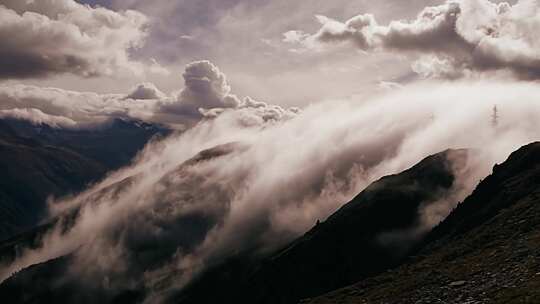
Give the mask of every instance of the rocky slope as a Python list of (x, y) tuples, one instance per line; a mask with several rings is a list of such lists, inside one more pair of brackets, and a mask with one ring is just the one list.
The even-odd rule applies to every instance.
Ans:
[(540, 303), (540, 143), (533, 143), (522, 148), (512, 154), (504, 164), (495, 166), (493, 174), (482, 181), (471, 195), (442, 223), (430, 234), (428, 244), (419, 254), (411, 258), (403, 265), (393, 270), (350, 286), (313, 299), (306, 299), (302, 303), (320, 304), (325, 303), (504, 303)]

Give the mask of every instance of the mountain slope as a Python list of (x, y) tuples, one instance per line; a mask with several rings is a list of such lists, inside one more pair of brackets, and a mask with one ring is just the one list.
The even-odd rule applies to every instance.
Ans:
[(493, 174), (483, 180), (472, 194), (440, 225), (429, 236), (430, 242), (422, 252), (394, 271), (363, 281), (351, 286), (305, 302), (314, 304), (325, 303), (515, 303), (540, 303), (540, 143), (534, 143), (523, 147), (514, 153), (503, 164), (495, 166)]
[(368, 276), (373, 275), (398, 264), (414, 247), (415, 242), (422, 238), (420, 213), (424, 207), (445, 198), (454, 186), (454, 165), (449, 162), (450, 158), (461, 164), (466, 162), (467, 150), (449, 150), (424, 159), (413, 167), (399, 174), (385, 177), (371, 185), (351, 201), (322, 223), (318, 223), (314, 228), (282, 251), (258, 264), (242, 268), (241, 263), (236, 260), (232, 262), (230, 267), (225, 266), (219, 267), (202, 277), (178, 297), (180, 303), (209, 303), (219, 301), (234, 303), (294, 303), (303, 298), (319, 294), (351, 283)]
[[(0, 141), (0, 170), (2, 174), (0, 181), (0, 239), (4, 238), (18, 232), (23, 228), (30, 227), (38, 222), (43, 213), (47, 197), (52, 195), (57, 196), (68, 193), (68, 191), (79, 191), (88, 183), (106, 174), (107, 168), (95, 161), (69, 150), (60, 147), (46, 146), (34, 140), (20, 137), (11, 132), (11, 136), (1, 136)], [(6, 133), (10, 130), (4, 126), (0, 128)]]
[[(217, 278), (211, 275), (217, 271), (211, 271), (184, 293), (174, 294), (168, 299), (172, 302), (209, 303), (220, 301), (235, 303), (269, 303), (292, 302), (316, 288), (317, 292), (346, 284), (341, 278), (348, 265), (344, 265), (335, 272), (328, 272), (328, 279), (319, 285), (314, 284), (315, 280), (322, 277), (320, 271), (329, 271), (329, 263), (319, 264), (320, 258), (335, 259), (334, 253), (341, 249), (342, 255), (351, 249), (351, 254), (357, 254), (360, 248), (354, 240), (360, 240), (371, 248), (363, 255), (373, 257), (371, 271), (380, 271), (398, 262), (404, 253), (395, 254), (396, 245), (401, 247), (401, 241), (379, 243), (377, 236), (396, 229), (405, 229), (417, 227), (419, 219), (418, 211), (426, 204), (440, 199), (452, 187), (454, 179), (453, 171), (448, 160), (450, 154), (453, 159), (466, 157), (466, 150), (444, 152), (428, 158), (412, 168), (400, 174), (386, 177), (373, 184), (350, 203), (325, 222), (318, 225), (302, 238), (263, 263), (249, 255), (235, 258), (238, 263), (226, 263), (216, 269), (226, 269)], [(14, 275), (0, 285), (0, 296), (18, 303), (31, 303), (33, 299), (47, 299), (58, 302), (75, 299), (80, 302), (116, 302), (133, 303), (147, 292), (142, 285), (131, 289), (104, 289), (99, 281), (94, 285), (78, 285), (78, 280), (70, 277), (68, 265), (72, 262), (69, 255), (61, 258), (29, 267)], [(204, 188), (196, 192), (214, 199), (207, 202), (213, 206), (202, 213), (190, 213), (160, 224), (163, 230), (158, 239), (149, 234), (147, 238), (136, 231), (132, 244), (129, 230), (125, 231), (128, 242), (125, 246), (136, 253), (130, 267), (129, 276), (137, 279), (165, 261), (179, 249), (186, 250), (202, 241), (201, 237), (220, 221), (220, 217), (213, 217), (213, 209), (227, 208), (227, 192), (222, 189)], [(195, 163), (212, 159), (228, 153), (238, 145), (227, 145), (202, 152), (163, 177), (157, 188), (165, 192), (163, 198), (191, 195), (196, 184), (200, 185), (200, 176), (190, 174), (190, 166)], [(186, 183), (171, 189), (166, 186), (169, 180), (182, 177)], [(294, 284), (299, 277), (305, 280), (294, 286), (301, 294), (291, 294), (285, 284)], [(165, 274), (158, 285), (174, 282), (175, 272)], [(153, 212), (167, 212), (169, 201), (165, 200), (157, 205)], [(349, 280), (368, 274), (358, 265), (358, 271), (348, 273)], [(384, 220), (381, 215), (388, 213), (388, 208), (392, 208), (397, 212)], [(92, 297), (76, 298), (83, 290), (86, 295), (91, 290)], [(343, 263), (355, 263), (359, 261), (352, 255)], [(339, 242), (328, 238), (333, 234), (343, 237)], [(273, 294), (275, 290), (287, 298), (280, 298)], [(305, 259), (306, 263), (298, 264), (297, 258)], [(203, 197), (195, 198), (197, 202), (208, 200)], [(145, 222), (153, 219), (141, 214)], [(136, 216), (129, 221), (139, 223)], [(186, 227), (191, 227), (190, 233), (186, 234)], [(315, 256), (312, 250), (321, 250)], [(88, 203), (97, 200), (89, 197)], [(230, 280), (226, 280), (226, 275), (231, 275)], [(237, 291), (244, 293), (241, 298)], [(224, 213), (216, 209), (218, 215)], [(246, 267), (247, 260), (252, 264)], [(278, 283), (269, 285), (268, 281)], [(9, 244), (12, 248), (18, 244)]]
[(156, 136), (164, 136), (170, 133), (170, 130), (162, 126), (141, 121), (116, 118), (109, 122), (95, 128), (81, 129), (70, 129), (54, 128), (45, 124), (35, 125), (23, 120), (9, 119), (3, 119), (3, 123), (8, 126), (20, 137), (34, 140), (44, 145), (64, 148), (86, 157), (94, 160), (104, 166), (109, 170), (114, 170), (122, 167), (130, 163), (135, 154), (143, 148), (152, 137)]
[(81, 191), (89, 184), (102, 178), (107, 172), (128, 164), (133, 157), (143, 148), (146, 142), (155, 135), (166, 134), (164, 129), (117, 120), (104, 129), (88, 130), (68, 130), (51, 128), (46, 125), (34, 125), (25, 121), (6, 119), (0, 121), (0, 171), (2, 175), (0, 182), (0, 240), (5, 239), (37, 224), (44, 214), (47, 198), (51, 196), (57, 197)]
[[(104, 286), (101, 279), (94, 281), (74, 275), (70, 271), (78, 265), (77, 255), (86, 250), (92, 245), (83, 241), (72, 251), (62, 256), (27, 267), (0, 284), (0, 297), (14, 303), (69, 303), (73, 302), (86, 303), (130, 303), (144, 296), (146, 292), (143, 279), (148, 272), (154, 271), (175, 256), (179, 250), (189, 251), (201, 244), (208, 232), (222, 221), (222, 216), (228, 207), (227, 190), (218, 185), (204, 185), (205, 176), (192, 169), (197, 165), (217, 159), (242, 148), (239, 144), (231, 143), (200, 152), (161, 177), (153, 188), (157, 202), (148, 212), (138, 212), (131, 215), (127, 221), (121, 224), (118, 233), (122, 239), (122, 245), (129, 254), (124, 255), (130, 266), (125, 274), (108, 273), (107, 276), (114, 288)], [(83, 216), (80, 210), (86, 207), (92, 208), (100, 204), (101, 199), (122, 191), (128, 191), (133, 181), (140, 177), (136, 174), (93, 193), (81, 202), (81, 208), (77, 208), (45, 225), (9, 241), (0, 243), (0, 266), (10, 264), (26, 248), (41, 248), (46, 235), (54, 230), (56, 224), (60, 224), (66, 235), (72, 228), (77, 219)], [(174, 206), (184, 204), (185, 209), (189, 209), (191, 204), (203, 204), (206, 200), (209, 205), (205, 208), (193, 209), (186, 212), (171, 212)], [(180, 179), (184, 182), (180, 184), (171, 184), (176, 179)], [(173, 280), (175, 272), (163, 280)], [(201, 189), (197, 194), (192, 189)], [(102, 278), (101, 273), (96, 276)]]

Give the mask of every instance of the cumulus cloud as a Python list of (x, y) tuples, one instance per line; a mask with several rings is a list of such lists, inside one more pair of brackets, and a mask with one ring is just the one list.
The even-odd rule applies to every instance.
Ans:
[(185, 107), (201, 108), (236, 107), (239, 103), (238, 98), (234, 95), (230, 94), (231, 88), (227, 81), (225, 74), (220, 71), (218, 67), (208, 61), (197, 61), (187, 65), (183, 75), (185, 87), (178, 97), (179, 102)]
[(167, 96), (162, 92), (152, 83), (145, 82), (137, 85), (133, 89), (126, 97), (126, 98), (135, 99), (163, 99)]
[(295, 116), (299, 111), (297, 108), (285, 109), (276, 105), (270, 105), (264, 102), (256, 101), (248, 96), (242, 100), (236, 95), (231, 92), (231, 88), (224, 73), (219, 68), (209, 61), (205, 60), (193, 62), (187, 65), (184, 74), (183, 72), (184, 87), (174, 100), (166, 100), (160, 104), (157, 115), (162, 117), (174, 115), (182, 117), (185, 121), (198, 121), (203, 118), (213, 118), (224, 112), (232, 110), (239, 111), (243, 114), (240, 119), (244, 124), (256, 124), (271, 121), (275, 121)]
[[(533, 83), (456, 83), (449, 84), (420, 84), (389, 91), (372, 100), (337, 100), (312, 105), (291, 119), (262, 127), (258, 125), (245, 126), (238, 123), (242, 110), (226, 110), (213, 119), (205, 120), (185, 132), (149, 146), (132, 166), (115, 173), (77, 197), (51, 203), (51, 215), (64, 217), (73, 224), (70, 230), (61, 222), (44, 236), (42, 248), (23, 250), (14, 262), (0, 266), (1, 277), (5, 278), (18, 269), (73, 251), (74, 258), (69, 275), (83, 282), (102, 284), (94, 278), (108, 277), (117, 288), (139, 286), (150, 291), (149, 296), (156, 297), (169, 288), (180, 287), (201, 271), (235, 253), (261, 253), (278, 247), (300, 235), (333, 212), (373, 181), (385, 175), (399, 172), (411, 166), (426, 156), (450, 148), (477, 148), (476, 157), (468, 157), (467, 172), (457, 184), (460, 191), (433, 209), (425, 210), (425, 225), (433, 225), (476, 185), (480, 179), (489, 173), (494, 163), (502, 162), (510, 152), (540, 136), (538, 101), (540, 90)], [(497, 126), (491, 125), (491, 111), (494, 103), (498, 105), (500, 118)], [(264, 109), (266, 105), (253, 101), (246, 101), (251, 109)]]
[(130, 10), (117, 12), (101, 7), (94, 8), (80, 4), (73, 0), (46, 0), (34, 1), (0, 0), (0, 39), (2, 46), (0, 50), (0, 78), (20, 78), (41, 77), (51, 74), (70, 73), (86, 77), (124, 73), (142, 74), (146, 67), (141, 63), (131, 60), (129, 53), (130, 49), (139, 47), (143, 44), (146, 33), (147, 18), (141, 13)]
[(521, 0), (513, 5), (505, 2), (495, 3), (488, 0), (449, 0), (441, 5), (424, 8), (413, 21), (393, 21), (386, 25), (380, 25), (372, 14), (358, 15), (344, 22), (339, 21), (323, 16), (317, 17), (322, 26), (318, 32), (309, 36), (297, 35), (291, 41), (297, 41), (309, 47), (315, 47), (320, 44), (334, 44), (348, 42), (365, 51), (384, 50), (428, 55), (415, 64), (415, 70), (426, 76), (436, 76), (455, 78), (465, 71), (485, 71), (506, 69), (523, 78), (540, 78), (540, 37), (534, 29), (540, 27), (540, 8), (536, 0)]
[[(285, 109), (279, 106), (257, 101), (247, 96), (242, 100), (231, 92), (231, 86), (227, 83), (225, 74), (209, 61), (200, 61), (188, 64), (183, 75), (184, 81), (184, 88), (176, 95), (170, 96), (160, 91), (154, 84), (146, 82), (137, 85), (127, 94), (101, 94), (89, 92), (81, 92), (19, 84), (8, 84), (0, 85), (0, 110), (12, 111), (11, 116), (32, 121), (50, 121), (54, 126), (75, 127), (81, 128), (96, 126), (115, 118), (127, 118), (138, 119), (165, 124), (184, 129), (193, 125), (204, 119), (212, 119), (228, 111), (237, 111), (240, 115), (235, 116), (240, 124), (249, 125), (264, 124), (289, 119), (297, 115), (300, 110), (296, 108)], [(57, 123), (58, 118), (75, 123)], [(44, 115), (52, 117), (56, 119), (44, 119)]]

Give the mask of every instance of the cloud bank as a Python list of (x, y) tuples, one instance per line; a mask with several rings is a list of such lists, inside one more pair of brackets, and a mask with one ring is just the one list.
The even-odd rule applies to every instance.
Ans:
[[(78, 128), (83, 128), (99, 126), (114, 118), (130, 118), (165, 124), (184, 129), (193, 125), (204, 119), (212, 119), (227, 111), (237, 111), (243, 115), (237, 116), (243, 125), (262, 124), (266, 122), (288, 119), (297, 115), (300, 109), (294, 108), (285, 109), (279, 106), (257, 101), (249, 97), (241, 99), (231, 92), (231, 88), (226, 79), (225, 74), (209, 61), (198, 61), (188, 64), (183, 75), (184, 87), (179, 92), (168, 95), (160, 91), (154, 84), (146, 82), (137, 85), (127, 94), (101, 94), (89, 92), (81, 92), (19, 84), (13, 85), (0, 85), (0, 109), (7, 115), (21, 119), (25, 119), (35, 123), (46, 123), (50, 121), (50, 125)], [(65, 122), (58, 124), (59, 119)]]
[(25, 120), (30, 122), (35, 125), (48, 125), (54, 128), (68, 128), (66, 129), (74, 128), (78, 125), (76, 122), (68, 118), (61, 116), (56, 116), (47, 114), (38, 109), (32, 108), (13, 108), (15, 109), (4, 110), (0, 110), (0, 119), (9, 118), (7, 119)]
[[(119, 289), (136, 286), (148, 290), (148, 302), (157, 301), (171, 289), (180, 288), (200, 272), (234, 254), (243, 253), (259, 254), (277, 248), (300, 235), (341, 206), (369, 184), (382, 176), (399, 172), (411, 166), (426, 156), (450, 148), (476, 148), (478, 152), (466, 163), (467, 173), (459, 182), (460, 192), (452, 197), (453, 201), (438, 204), (436, 210), (425, 210), (425, 225), (433, 225), (488, 174), (495, 163), (501, 162), (516, 148), (540, 137), (539, 88), (532, 83), (517, 83), (456, 82), (449, 84), (417, 84), (390, 91), (372, 100), (338, 100), (312, 105), (291, 119), (257, 125), (241, 125), (242, 108), (232, 111), (225, 111), (214, 119), (205, 120), (183, 133), (149, 146), (132, 167), (121, 170), (77, 197), (51, 203), (51, 216), (62, 216), (77, 209), (76, 216), (66, 216), (65, 221), (71, 221), (72, 228), (65, 233), (62, 222), (44, 236), (42, 248), (22, 250), (16, 260), (0, 267), (1, 278), (7, 278), (13, 271), (68, 253), (73, 253), (73, 262), (67, 275), (90, 286), (104, 288), (112, 285)], [(218, 76), (195, 86), (213, 97), (228, 90)], [(494, 103), (498, 106), (500, 119), (495, 127), (491, 122), (491, 113)], [(109, 277), (106, 287), (102, 277)]]
[(34, 78), (55, 74), (70, 73), (85, 77), (122, 74), (142, 74), (146, 70), (144, 65), (131, 59), (129, 54), (131, 49), (142, 46), (146, 35), (147, 17), (140, 13), (132, 10), (117, 12), (100, 7), (93, 8), (87, 5), (83, 5), (71, 0), (44, 0), (34, 1), (0, 0), (0, 39), (2, 46), (0, 50), (0, 78)]
[(286, 36), (286, 40), (303, 44), (309, 47), (316, 47), (321, 44), (338, 44), (346, 42), (351, 43), (361, 50), (368, 51), (386, 51), (418, 54), (423, 55), (415, 66), (415, 70), (424, 76), (432, 76), (448, 78), (457, 78), (471, 72), (481, 72), (497, 70), (509, 70), (520, 78), (535, 79), (540, 78), (540, 37), (536, 28), (540, 27), (540, 8), (536, 0), (519, 0), (514, 6), (506, 2), (497, 3), (487, 0), (449, 0), (441, 5), (424, 8), (414, 20), (405, 21), (401, 20), (392, 21), (387, 25), (380, 25), (372, 14), (358, 15), (344, 22), (339, 21), (323, 16), (316, 16), (322, 26), (318, 32), (312, 35), (305, 35), (301, 32), (291, 32)]

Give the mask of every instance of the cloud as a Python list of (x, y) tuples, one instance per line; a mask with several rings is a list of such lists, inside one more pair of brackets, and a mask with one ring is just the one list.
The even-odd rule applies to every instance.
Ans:
[(412, 63), (411, 68), (413, 71), (424, 78), (433, 78), (456, 79), (463, 77), (468, 74), (467, 69), (464, 65), (455, 64), (457, 63), (451, 58), (433, 55), (422, 55), (419, 59)]
[(129, 57), (130, 49), (137, 48), (143, 44), (146, 33), (147, 18), (141, 13), (130, 10), (117, 12), (101, 7), (94, 8), (80, 4), (72, 0), (46, 0), (34, 1), (0, 0), (0, 39), (2, 46), (0, 50), (0, 78), (31, 78), (42, 77), (53, 74), (71, 73), (84, 77), (105, 75), (109, 76), (121, 74), (143, 74), (146, 68), (142, 63), (134, 61)]
[[(51, 203), (51, 216), (61, 216), (80, 207), (75, 216), (67, 216), (74, 226), (66, 232), (61, 222), (43, 238), (43, 247), (35, 250), (21, 250), (21, 255), (12, 263), (0, 266), (0, 273), (4, 279), (16, 270), (70, 252), (75, 253), (68, 275), (70, 280), (102, 284), (96, 278), (108, 277), (116, 288), (137, 286), (151, 291), (150, 297), (157, 297), (171, 288), (180, 287), (206, 268), (236, 253), (262, 253), (277, 248), (305, 232), (319, 220), (324, 219), (373, 181), (382, 176), (399, 172), (411, 166), (426, 156), (450, 148), (477, 148), (474, 156), (468, 158), (467, 171), (456, 184), (459, 191), (450, 195), (433, 209), (424, 210), (425, 225), (433, 225), (488, 174), (494, 164), (503, 161), (510, 152), (540, 136), (540, 113), (537, 102), (540, 92), (535, 84), (520, 82), (514, 83), (458, 82), (447, 84), (418, 84), (388, 91), (372, 100), (335, 100), (311, 105), (293, 118), (266, 125), (244, 125), (238, 123), (246, 110), (265, 109), (270, 106), (251, 100), (244, 101), (248, 108), (224, 109), (216, 118), (203, 120), (192, 128), (146, 148), (134, 165), (117, 172), (80, 195)], [(226, 84), (217, 77), (213, 87), (208, 79), (203, 86), (206, 91), (229, 92)], [(498, 126), (491, 125), (491, 111), (494, 103), (498, 105), (500, 118)]]
[(182, 35), (178, 38), (185, 40), (194, 40), (195, 38), (194, 36), (188, 35)]
[(283, 39), (282, 41), (284, 42), (293, 43), (300, 42), (309, 36), (309, 35), (301, 31), (293, 30), (283, 33), (284, 38)]
[(381, 81), (378, 84), (379, 89), (382, 90), (391, 90), (402, 89), (403, 87), (404, 86), (400, 84), (395, 82)]
[(133, 88), (132, 92), (127, 95), (126, 98), (137, 99), (163, 99), (165, 98), (165, 94), (158, 89), (155, 85), (151, 83), (146, 82), (144, 83), (138, 84), (137, 86)]
[(32, 108), (13, 108), (15, 109), (4, 110), (0, 110), (0, 119), (4, 119), (8, 118), (20, 120), (25, 120), (30, 122), (35, 125), (48, 125), (54, 128), (72, 128), (76, 127), (77, 123), (71, 119), (61, 116), (56, 116), (47, 114), (38, 109)]
[(361, 50), (370, 51), (384, 50), (428, 55), (415, 64), (415, 70), (424, 76), (437, 76), (456, 79), (464, 71), (473, 71), (482, 72), (503, 69), (511, 70), (517, 77), (532, 79), (540, 78), (540, 36), (533, 29), (540, 26), (540, 8), (536, 0), (521, 0), (513, 5), (505, 2), (495, 3), (488, 0), (449, 0), (441, 5), (424, 8), (413, 21), (392, 21), (387, 25), (380, 25), (372, 14), (357, 15), (343, 23), (324, 16), (317, 17), (322, 26), (318, 32), (306, 37), (301, 35), (300, 43), (313, 49), (321, 44), (337, 44), (346, 42), (351, 43)]
[(193, 62), (187, 65), (183, 74), (184, 87), (177, 95), (174, 99), (166, 100), (161, 103), (158, 112), (168, 115), (172, 115), (181, 117), (185, 120), (194, 122), (198, 121), (203, 117), (203, 113), (220, 113), (226, 108), (236, 108), (240, 103), (239, 97), (231, 93), (231, 88), (227, 81), (225, 74), (220, 71), (219, 68), (209, 61), (205, 60)]
[[(198, 61), (187, 65), (183, 75), (184, 87), (180, 92), (173, 96), (169, 96), (159, 90), (154, 84), (146, 82), (136, 85), (128, 94), (101, 94), (89, 92), (81, 92), (19, 84), (8, 84), (0, 85), (0, 110), (12, 111), (11, 116), (32, 121), (40, 120), (45, 123), (49, 121), (56, 126), (83, 128), (96, 126), (115, 118), (131, 118), (166, 124), (183, 129), (194, 125), (204, 119), (212, 119), (228, 111), (237, 111), (238, 124), (249, 125), (264, 124), (292, 118), (301, 111), (297, 108), (286, 109), (279, 106), (257, 101), (247, 96), (242, 100), (233, 94), (224, 74), (215, 65), (208, 61)], [(74, 123), (56, 123), (59, 118)], [(52, 120), (45, 117), (56, 117)]]
[(208, 61), (199, 61), (188, 64), (183, 75), (185, 88), (178, 97), (182, 103), (204, 108), (229, 107), (237, 107), (238, 101), (234, 96), (230, 94), (231, 88), (227, 82), (226, 77), (215, 65)]
[(171, 72), (166, 68), (161, 65), (155, 58), (151, 58), (150, 61), (151, 65), (148, 67), (148, 71), (154, 74), (167, 76), (171, 74)]
[(276, 105), (270, 105), (264, 102), (256, 101), (249, 97), (247, 97), (242, 100), (236, 95), (231, 92), (231, 88), (224, 73), (219, 68), (209, 61), (205, 60), (193, 62), (187, 65), (183, 74), (184, 84), (184, 89), (182, 89), (175, 99), (162, 102), (157, 110), (158, 114), (176, 115), (187, 121), (198, 121), (203, 118), (213, 118), (220, 114), (229, 110), (239, 111), (243, 114), (239, 117), (241, 123), (251, 125), (289, 118), (296, 115), (300, 110), (296, 108), (286, 109)]
[[(36, 120), (31, 117), (40, 112), (48, 117), (54, 117), (71, 121), (76, 124), (62, 124), (63, 127), (70, 127), (84, 128), (93, 127), (105, 123), (110, 120), (116, 118), (125, 118), (130, 117), (136, 119), (147, 119), (153, 115), (155, 101), (149, 101), (135, 102), (125, 99), (125, 95), (117, 94), (100, 94), (88, 92), (81, 92), (71, 91), (55, 88), (47, 88), (28, 85), (16, 84), (18, 85), (0, 85), (0, 110), (18, 112), (17, 118), (23, 119)], [(29, 112), (21, 116), (22, 111)], [(46, 122), (51, 120), (47, 119), (42, 121)]]

